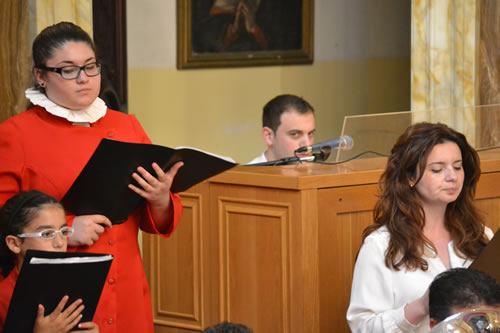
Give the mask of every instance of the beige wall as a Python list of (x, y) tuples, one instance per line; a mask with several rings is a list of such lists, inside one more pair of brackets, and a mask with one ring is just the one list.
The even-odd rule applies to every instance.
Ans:
[(410, 9), (410, 4), (396, 0), (386, 0), (383, 6), (368, 0), (315, 0), (315, 63), (310, 65), (223, 69), (186, 70), (180, 71), (175, 68), (175, 0), (147, 0), (139, 1), (127, 0), (127, 20), (129, 75), (129, 112), (137, 116), (152, 139), (156, 143), (170, 146), (192, 146), (234, 158), (237, 162), (245, 163), (262, 152), (265, 147), (260, 137), (261, 117), (262, 106), (275, 95), (283, 93), (297, 94), (308, 100), (316, 108), (317, 130), (317, 142), (340, 136), (344, 116), (348, 115), (409, 110), (410, 106), (410, 30), (397, 27), (406, 19), (399, 12)]
[[(154, 143), (170, 146), (193, 146), (219, 154), (230, 156), (240, 163), (245, 163), (266, 149), (260, 137), (262, 106), (275, 95), (285, 93), (297, 94), (308, 100), (316, 108), (317, 128), (316, 142), (340, 136), (344, 115), (350, 115), (410, 110), (410, 32), (409, 25), (410, 3), (398, 0), (385, 0), (383, 4), (369, 0), (315, 0), (314, 49), (314, 65), (219, 69), (188, 70), (180, 71), (176, 69), (176, 0), (127, 0), (127, 33), (129, 78), (129, 113), (136, 114)], [(29, 10), (36, 19), (31, 38), (44, 27), (62, 20), (72, 21), (92, 32), (91, 0), (29, 0)]]

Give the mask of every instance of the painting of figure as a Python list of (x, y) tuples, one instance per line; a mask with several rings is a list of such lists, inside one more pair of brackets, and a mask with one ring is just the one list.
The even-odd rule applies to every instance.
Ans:
[[(312, 0), (180, 0), (177, 5), (183, 4), (184, 9), (178, 17), (181, 20), (188, 15), (189, 26), (187, 32), (189, 54), (193, 59), (213, 56), (217, 60), (223, 59), (234, 60), (240, 56), (244, 59), (277, 59), (279, 63), (290, 54), (298, 58), (298, 54), (308, 53), (312, 44)], [(306, 57), (312, 61), (312, 48), (311, 55)]]

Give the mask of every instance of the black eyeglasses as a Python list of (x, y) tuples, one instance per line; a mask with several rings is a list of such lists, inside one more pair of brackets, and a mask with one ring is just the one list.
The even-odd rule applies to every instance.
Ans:
[(70, 80), (75, 79), (79, 77), (82, 69), (88, 77), (93, 77), (99, 75), (101, 72), (101, 68), (102, 68), (101, 64), (97, 62), (93, 62), (82, 66), (78, 66), (74, 65), (70, 66), (66, 66), (58, 68), (42, 66), (37, 66), (38, 69), (46, 70), (54, 72), (60, 75), (63, 79)]

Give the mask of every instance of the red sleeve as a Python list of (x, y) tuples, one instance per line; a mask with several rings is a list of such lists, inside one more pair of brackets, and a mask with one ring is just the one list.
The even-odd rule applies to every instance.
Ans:
[(172, 220), (170, 221), (168, 229), (166, 232), (162, 233), (157, 229), (152, 218), (150, 210), (149, 205), (145, 205), (145, 215), (142, 221), (141, 226), (141, 230), (146, 232), (160, 235), (164, 237), (169, 237), (176, 229), (179, 223), (182, 213), (182, 209), (183, 209), (181, 201), (180, 196), (177, 194), (170, 193), (170, 195), (173, 212)]
[(24, 164), (24, 152), (15, 127), (11, 122), (0, 124), (0, 154), (1, 158), (0, 169), (0, 207), (11, 197), (21, 191), (21, 183)]

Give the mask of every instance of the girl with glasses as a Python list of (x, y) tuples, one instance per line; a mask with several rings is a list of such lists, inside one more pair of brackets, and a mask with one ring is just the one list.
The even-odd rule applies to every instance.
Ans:
[[(21, 192), (7, 201), (0, 211), (0, 264), (1, 274), (4, 278), (0, 283), (0, 332), (2, 332), (12, 294), (27, 250), (37, 250), (63, 252), (67, 250), (68, 237), (72, 235), (73, 229), (67, 226), (64, 210), (61, 204), (54, 198), (44, 193), (37, 191)], [(50, 333), (68, 332), (77, 326), (86, 332), (99, 332), (98, 326), (92, 322), (79, 323), (84, 306), (80, 298), (67, 306), (68, 296), (64, 296), (56, 308), (49, 314), (45, 315), (45, 310), (43, 304), (39, 304), (33, 332), (37, 333), (52, 332)]]
[[(0, 205), (21, 190), (38, 189), (61, 200), (86, 164), (100, 142), (104, 138), (127, 142), (151, 144), (151, 142), (136, 117), (108, 109), (103, 101), (98, 97), (101, 80), (101, 67), (91, 37), (77, 25), (66, 22), (62, 22), (43, 29), (35, 39), (32, 46), (34, 86), (26, 91), (26, 96), (35, 107), (0, 123)], [(129, 185), (129, 189), (145, 199), (145, 204), (138, 207), (123, 223), (112, 225), (108, 217), (99, 214), (75, 216), (66, 211), (67, 225), (75, 229), (68, 241), (68, 251), (107, 253), (114, 256), (106, 284), (103, 289), (94, 320), (103, 332), (141, 332), (150, 333), (154, 332), (150, 294), (138, 244), (138, 229), (166, 237), (173, 233), (180, 219), (182, 208), (180, 197), (170, 192), (172, 181), (183, 162), (178, 162), (165, 173), (156, 163), (152, 165), (154, 172), (149, 173), (142, 166), (130, 173), (137, 185)], [(105, 186), (96, 182), (94, 187)]]

